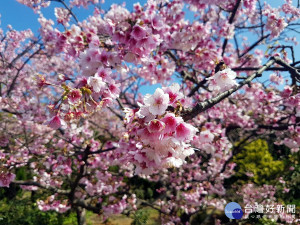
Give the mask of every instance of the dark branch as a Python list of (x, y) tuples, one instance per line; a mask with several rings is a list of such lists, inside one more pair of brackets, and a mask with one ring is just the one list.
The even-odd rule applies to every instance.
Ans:
[[(258, 67), (242, 67), (244, 68), (239, 67), (237, 68), (232, 68), (233, 71), (255, 71), (259, 69)], [(290, 71), (286, 68), (282, 67), (269, 67), (271, 68), (267, 68), (266, 71)]]
[(295, 78), (300, 79), (300, 73), (299, 69), (293, 67), (280, 58), (278, 57), (271, 57), (269, 61), (250, 76), (243, 81), (237, 86), (216, 96), (201, 103), (198, 103), (194, 108), (190, 109), (187, 110), (183, 115), (183, 119), (186, 121), (191, 119), (197, 116), (198, 114), (215, 105), (229, 96), (238, 90), (246, 84), (248, 84), (255, 78), (261, 76), (261, 74), (269, 68), (275, 63), (277, 63), (282, 66), (290, 72)]
[(204, 84), (208, 81), (205, 79), (200, 82), (192, 89), (188, 95), (188, 97), (190, 97), (194, 95), (198, 90), (200, 87), (204, 87)]
[(56, 193), (68, 195), (70, 192), (70, 190), (63, 190), (50, 186), (46, 186), (34, 181), (30, 181), (30, 180), (28, 181), (12, 181), (12, 183), (20, 185), (33, 186), (39, 187), (45, 189), (52, 191)]
[(27, 58), (20, 68), (19, 68), (17, 73), (13, 79), (13, 80), (9, 88), (8, 87), (7, 96), (10, 96), (12, 90), (13, 90), (17, 80), (19, 76), (21, 71), (30, 60), (37, 54), (42, 50), (42, 46), (40, 46), (39, 49), (38, 49)]
[(263, 36), (258, 40), (254, 43), (246, 50), (238, 57), (241, 58), (253, 49), (258, 45), (259, 45), (260, 41), (261, 43), (262, 41), (270, 36), (270, 34)]
[[(241, 0), (238, 0), (233, 10), (229, 19), (229, 24), (232, 24), (234, 20), (234, 18), (241, 2)], [(226, 38), (223, 43), (222, 50), (222, 56), (224, 55), (225, 51), (228, 41), (228, 39)]]
[(96, 207), (86, 203), (84, 200), (80, 200), (78, 199), (74, 201), (73, 204), (75, 206), (84, 208), (95, 213), (99, 214), (101, 209), (101, 207)]
[(232, 94), (238, 90), (246, 84), (250, 83), (254, 78), (261, 76), (262, 73), (268, 68), (276, 62), (275, 58), (272, 57), (267, 63), (254, 73), (242, 82), (237, 86), (229, 90), (222, 93), (217, 96), (207, 100), (201, 103), (198, 103), (194, 108), (190, 109), (189, 109), (184, 113), (183, 118), (186, 121), (191, 119), (195, 117), (200, 113), (211, 107), (215, 105)]
[(69, 11), (69, 14), (73, 17), (77, 24), (79, 23), (79, 21), (76, 16), (72, 11), (67, 5), (64, 1), (65, 0), (52, 0), (50, 1), (55, 1), (63, 4), (65, 8)]
[(90, 148), (89, 144), (85, 149), (84, 154), (82, 156), (82, 160), (80, 160), (84, 163), (80, 166), (79, 172), (76, 177), (75, 181), (73, 182), (71, 186), (71, 190), (69, 194), (69, 199), (71, 204), (73, 204), (74, 199), (75, 195), (75, 192), (81, 178), (85, 175), (86, 171), (86, 167), (87, 161), (89, 154), (91, 146)]

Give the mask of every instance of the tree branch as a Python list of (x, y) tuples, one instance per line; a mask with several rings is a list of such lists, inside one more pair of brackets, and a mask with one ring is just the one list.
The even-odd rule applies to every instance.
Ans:
[(232, 94), (238, 90), (246, 84), (250, 83), (254, 78), (261, 76), (262, 73), (268, 68), (276, 62), (276, 60), (273, 56), (267, 63), (254, 73), (242, 82), (237, 86), (216, 96), (201, 103), (198, 103), (194, 108), (190, 109), (189, 109), (184, 113), (183, 118), (186, 121), (191, 119), (195, 117), (200, 113), (211, 107), (215, 105)]
[(84, 208), (95, 213), (99, 214), (101, 209), (101, 207), (97, 207), (90, 205), (89, 205), (83, 200), (78, 199), (74, 201), (73, 204), (75, 206)]
[(69, 11), (69, 14), (73, 17), (77, 24), (79, 23), (79, 21), (76, 16), (73, 12), (67, 5), (64, 1), (65, 0), (53, 0), (51, 1), (55, 1), (63, 4), (65, 8)]
[(39, 187), (45, 189), (52, 191), (56, 193), (67, 195), (70, 193), (70, 190), (63, 190), (50, 186), (46, 186), (34, 181), (30, 181), (30, 180), (28, 181), (12, 181), (12, 183), (20, 185), (33, 186)]
[(84, 175), (86, 172), (86, 167), (87, 161), (89, 154), (91, 146), (90, 148), (89, 144), (85, 149), (84, 154), (82, 156), (82, 160), (81, 160), (83, 163), (80, 167), (78, 175), (77, 175), (75, 180), (72, 184), (71, 186), (71, 190), (69, 194), (69, 199), (71, 204), (73, 204), (75, 192), (80, 180)]
[(197, 116), (198, 114), (215, 105), (235, 92), (245, 85), (245, 84), (249, 84), (254, 78), (261, 76), (261, 74), (269, 68), (275, 63), (277, 63), (282, 66), (292, 74), (292, 78), (295, 77), (299, 82), (300, 78), (300, 70), (296, 68), (293, 67), (280, 58), (278, 57), (271, 57), (269, 61), (250, 76), (243, 81), (237, 86), (226, 91), (216, 96), (201, 103), (198, 103), (194, 108), (186, 110), (183, 115), (183, 119), (186, 121), (191, 119)]
[[(259, 69), (258, 67), (239, 67), (235, 68), (232, 68), (233, 71), (255, 71)], [(266, 71), (290, 71), (286, 68), (282, 67), (269, 67), (271, 68), (267, 68)], [(300, 69), (296, 67), (295, 67), (295, 69)]]
[(207, 79), (204, 79), (200, 82), (192, 89), (188, 95), (188, 97), (190, 97), (194, 95), (198, 90), (200, 87), (204, 87), (204, 85), (207, 81)]
[(27, 58), (20, 68), (19, 68), (17, 73), (15, 77), (14, 77), (12, 82), (9, 88), (8, 87), (7, 96), (10, 96), (12, 90), (13, 90), (16, 83), (17, 79), (18, 78), (21, 71), (28, 62), (37, 54), (42, 50), (42, 46), (40, 44), (39, 48), (40, 49), (38, 49)]
[(238, 57), (241, 58), (253, 49), (261, 42), (265, 39), (269, 37), (271, 35), (269, 34), (264, 36), (263, 36), (258, 40), (254, 43), (246, 50)]
[[(235, 6), (229, 19), (229, 24), (232, 24), (237, 11), (241, 2), (241, 0), (238, 0)], [(223, 43), (222, 50), (222, 56), (224, 55), (225, 51), (228, 41), (228, 39), (226, 38)]]

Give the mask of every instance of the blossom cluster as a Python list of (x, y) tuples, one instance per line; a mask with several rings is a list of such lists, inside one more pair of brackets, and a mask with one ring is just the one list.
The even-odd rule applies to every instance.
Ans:
[[(98, 65), (98, 66), (92, 76), (87, 75), (84, 71), (82, 72), (84, 76), (78, 78), (75, 87), (68, 86), (63, 83), (61, 86), (64, 90), (61, 100), (55, 104), (49, 105), (49, 108), (53, 115), (53, 117), (48, 121), (48, 125), (54, 129), (57, 129), (65, 124), (65, 121), (71, 121), (74, 119), (78, 119), (83, 116), (87, 115), (103, 107), (109, 106), (115, 98), (116, 99), (119, 95), (120, 91), (119, 87), (120, 85), (115, 82), (114, 77), (112, 70), (108, 68), (102, 67)], [(87, 62), (84, 67), (89, 69), (91, 63), (92, 65), (91, 58), (87, 59), (91, 53), (91, 50), (83, 53), (86, 61), (89, 61), (89, 65)], [(95, 58), (95, 52), (93, 52), (94, 56)], [(97, 61), (100, 63), (102, 61)]]
[(48, 7), (50, 5), (50, 1), (42, 0), (33, 0), (35, 1), (29, 0), (16, 0), (20, 3), (32, 8), (36, 12), (42, 8), (43, 7)]
[(48, 197), (47, 200), (43, 201), (44, 200), (38, 200), (37, 203), (39, 209), (43, 211), (46, 211), (53, 210), (60, 213), (63, 213), (67, 211), (72, 207), (66, 203), (68, 202), (66, 201), (63, 202), (59, 200), (55, 200), (56, 195), (52, 195)]
[(136, 173), (148, 174), (152, 173), (153, 169), (158, 169), (181, 166), (185, 161), (186, 157), (193, 154), (195, 152), (189, 143), (193, 140), (197, 131), (197, 128), (183, 121), (182, 117), (177, 113), (181, 110), (184, 100), (183, 95), (178, 92), (180, 88), (178, 84), (173, 84), (172, 86), (163, 88), (164, 89), (158, 88), (153, 95), (145, 95), (143, 104), (139, 104), (139, 110), (126, 109), (126, 120), (128, 132), (126, 135), (129, 139), (134, 140), (135, 150), (132, 147), (132, 143), (121, 143), (121, 147), (128, 146), (129, 150), (127, 157), (136, 165)]
[(279, 35), (284, 29), (288, 24), (286, 23), (285, 18), (280, 16), (280, 14), (279, 10), (272, 8), (271, 7), (267, 5), (265, 11), (264, 10), (264, 15), (267, 16), (267, 20), (266, 27), (267, 30), (271, 31), (271, 38), (274, 38), (279, 36)]
[[(265, 58), (273, 55), (280, 49), (286, 63), (291, 63), (281, 39), (284, 29), (294, 26), (292, 22), (299, 18), (300, 10), (289, 0), (277, 9), (266, 4), (261, 6), (257, 0), (230, 1), (216, 0), (149, 0), (143, 5), (135, 3), (131, 12), (122, 5), (113, 4), (107, 12), (93, 5), (104, 3), (99, 0), (74, 0), (57, 2), (53, 8), (56, 19), (43, 17), (43, 8), (48, 7), (51, 0), (17, 0), (39, 12), (39, 39), (31, 30), (17, 32), (9, 25), (7, 33), (0, 28), (0, 49), (1, 53), (0, 78), (1, 87), (0, 108), (1, 113), (0, 134), (0, 187), (8, 187), (16, 177), (16, 168), (26, 167), (32, 175), (32, 182), (19, 186), (26, 190), (43, 192), (48, 189), (57, 193), (38, 201), (39, 209), (63, 212), (77, 207), (76, 201), (82, 201), (98, 209), (103, 218), (139, 207), (141, 202), (133, 195), (129, 195), (133, 187), (129, 184), (136, 173), (159, 185), (155, 192), (163, 195), (150, 203), (161, 211), (162, 223), (173, 224), (186, 224), (189, 218), (208, 206), (222, 211), (227, 199), (225, 180), (234, 174), (235, 163), (231, 159), (238, 148), (237, 144), (257, 138), (271, 138), (276, 148), (285, 145), (291, 154), (299, 152), (300, 140), (299, 136), (300, 96), (295, 85), (288, 85), (289, 79), (285, 81), (284, 89), (280, 88), (286, 78), (278, 72), (270, 75), (271, 84), (261, 84), (256, 80), (194, 117), (192, 121), (184, 121), (181, 115), (190, 112), (184, 108), (193, 108), (193, 103), (205, 102), (216, 94), (237, 86), (236, 73), (230, 69), (225, 69), (214, 74), (215, 62), (222, 60), (231, 68), (260, 68)], [(248, 195), (247, 201), (270, 199), (275, 202), (275, 189), (265, 186), (257, 190), (251, 185), (240, 195)], [(147, 95), (142, 99), (139, 87), (149, 83), (165, 85), (175, 74), (182, 79), (182, 85), (175, 84), (171, 86), (157, 89), (153, 95)], [(74, 8), (94, 8), (93, 14), (86, 19), (73, 24), (77, 20)], [(265, 55), (258, 45), (270, 44), (269, 55)], [(259, 42), (242, 34), (247, 30), (256, 37)], [(125, 126), (122, 122), (122, 106), (126, 107)], [(120, 107), (105, 108), (117, 99)], [(194, 16), (193, 20), (186, 17), (187, 10)], [(237, 72), (248, 75), (254, 72), (249, 70)], [(53, 130), (64, 126), (69, 121), (68, 129)], [(71, 188), (75, 195), (63, 194)], [(76, 120), (94, 113), (89, 119)], [(44, 122), (50, 115), (50, 119), (47, 127)], [(52, 102), (46, 110), (45, 102)], [(224, 41), (234, 37), (237, 41)], [(185, 98), (182, 93), (186, 93), (191, 98)], [(230, 191), (235, 191), (236, 187), (230, 186)], [(275, 36), (281, 43), (275, 44)], [(297, 40), (290, 36), (287, 40)], [(269, 33), (262, 34), (261, 29)], [(297, 66), (297, 61), (290, 65)]]
[(15, 179), (15, 174), (11, 173), (0, 172), (0, 187), (9, 187), (10, 183)]

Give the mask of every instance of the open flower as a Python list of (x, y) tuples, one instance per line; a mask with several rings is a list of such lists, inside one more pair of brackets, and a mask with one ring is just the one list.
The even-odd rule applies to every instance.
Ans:
[(195, 135), (197, 131), (197, 129), (191, 125), (184, 122), (181, 122), (176, 128), (176, 138), (179, 140), (192, 140)]
[(79, 102), (82, 96), (82, 94), (80, 90), (78, 89), (74, 89), (70, 91), (68, 95), (68, 99), (71, 104), (75, 104)]
[(210, 81), (209, 88), (211, 90), (216, 90), (223, 91), (227, 90), (236, 85), (238, 85), (238, 83), (234, 80), (236, 77), (236, 73), (229, 68), (228, 68), (218, 72), (211, 77), (210, 78), (206, 78)]
[(178, 123), (181, 122), (183, 122), (182, 118), (178, 117), (174, 117), (176, 116), (172, 113), (167, 113), (169, 114), (166, 114), (162, 120), (165, 124), (165, 127), (164, 132), (167, 133), (174, 132)]
[(91, 86), (92, 87), (94, 92), (99, 93), (105, 86), (105, 81), (104, 83), (101, 77), (97, 77), (93, 76), (95, 77), (89, 77), (87, 82), (89, 86)]
[(199, 141), (203, 142), (204, 143), (209, 143), (213, 141), (214, 137), (214, 135), (208, 130), (203, 130), (205, 131), (201, 131), (199, 135)]
[(148, 128), (149, 132), (159, 132), (163, 130), (165, 126), (166, 125), (162, 122), (158, 120), (154, 119), (155, 120), (151, 120), (149, 123)]
[(155, 92), (151, 97), (144, 99), (145, 104), (148, 106), (149, 106), (149, 112), (154, 115), (161, 115), (164, 113), (168, 106), (169, 100), (169, 95), (164, 93), (163, 89), (157, 88)]
[(164, 92), (166, 92), (169, 96), (170, 103), (173, 104), (177, 99), (181, 99), (183, 98), (183, 94), (179, 92), (180, 88), (179, 84), (178, 83), (174, 83), (174, 84), (171, 85), (173, 86), (163, 88)]
[(47, 122), (48, 126), (54, 129), (57, 129), (66, 124), (65, 121), (60, 118), (60, 117), (56, 115), (57, 116), (52, 117), (48, 122), (48, 124)]
[(110, 70), (106, 68), (102, 68), (98, 69), (98, 70), (96, 74), (97, 76), (102, 78), (103, 81), (107, 81), (106, 82), (111, 80), (110, 74), (111, 76), (111, 70)]
[(146, 37), (147, 34), (146, 29), (138, 25), (135, 25), (132, 30), (131, 35), (135, 40), (140, 40)]

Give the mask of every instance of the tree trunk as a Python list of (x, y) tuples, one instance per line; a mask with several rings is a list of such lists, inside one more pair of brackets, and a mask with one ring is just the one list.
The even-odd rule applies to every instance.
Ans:
[(79, 207), (76, 208), (77, 217), (77, 221), (78, 225), (84, 225), (88, 224), (86, 222), (86, 209)]

